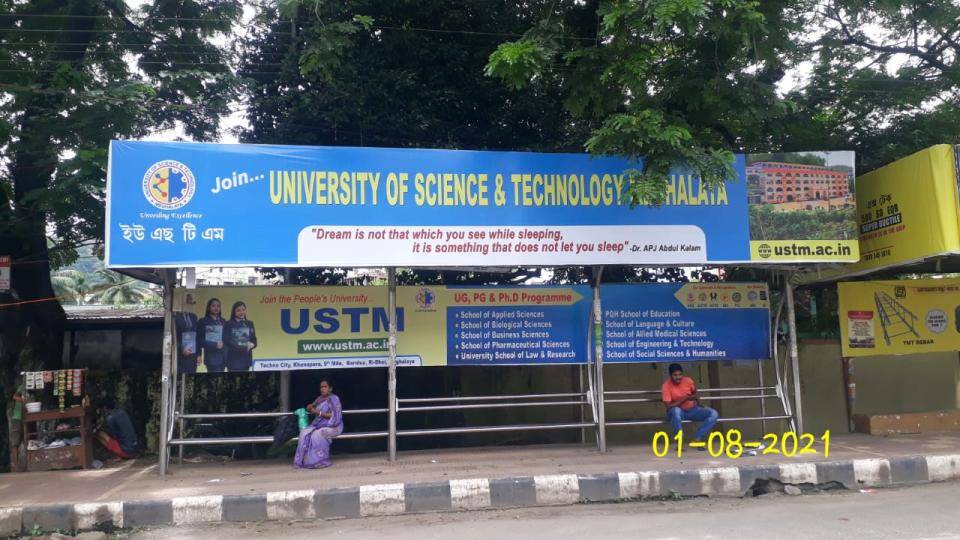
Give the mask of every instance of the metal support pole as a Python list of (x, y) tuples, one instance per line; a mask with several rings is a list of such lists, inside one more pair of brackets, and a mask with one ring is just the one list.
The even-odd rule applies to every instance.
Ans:
[(848, 428), (851, 433), (856, 431), (853, 416), (855, 407), (856, 397), (855, 365), (854, 358), (842, 357), (843, 375), (843, 379), (846, 392), (846, 408), (848, 423)]
[[(290, 371), (285, 370), (280, 372), (279, 388), (280, 394), (279, 398), (280, 412), (291, 412), (290, 400), (291, 380), (291, 375)], [(284, 285), (290, 285), (292, 280), (290, 267), (283, 270), (283, 281)]]
[(796, 417), (797, 429), (798, 433), (804, 433), (801, 390), (796, 323), (796, 312), (795, 307), (793, 286), (788, 277), (785, 281), (785, 289), (788, 314), (789, 350), (793, 374), (794, 390), (794, 410)]
[[(180, 374), (180, 391), (178, 400), (177, 415), (179, 419), (178, 433), (180, 438), (185, 438), (184, 427), (185, 429), (185, 421), (182, 415), (185, 413), (186, 375), (187, 374)], [(178, 464), (183, 465), (184, 448), (181, 444), (178, 449)]]
[[(759, 360), (757, 361), (758, 369), (758, 381), (760, 387), (764, 387), (764, 365), (763, 361)], [(766, 417), (766, 407), (764, 399), (760, 399), (760, 409), (762, 417)], [(761, 426), (762, 434), (766, 434), (766, 419), (761, 420)]]
[(781, 317), (785, 303), (785, 298), (782, 298), (777, 307), (773, 326), (772, 341), (772, 352), (774, 364), (774, 372), (776, 380), (776, 389), (777, 393), (780, 397), (781, 404), (785, 415), (789, 416), (789, 424), (791, 429), (796, 433), (796, 422), (788, 396), (785, 384), (786, 378), (786, 367), (782, 372), (780, 367), (779, 344), (778, 337)]
[[(587, 365), (584, 367), (587, 375), (587, 396), (590, 407), (591, 419), (596, 427), (598, 418), (597, 403), (597, 394), (595, 390), (595, 377), (596, 373), (594, 367), (593, 355), (595, 351), (590, 346), (590, 340), (593, 334), (592, 314), (591, 317), (590, 326), (587, 330)], [(595, 429), (594, 433), (598, 450), (599, 448), (599, 429)]]
[(397, 432), (396, 419), (397, 415), (396, 382), (396, 350), (397, 336), (396, 331), (397, 325), (396, 276), (396, 269), (390, 266), (387, 270), (388, 280), (388, 313), (389, 317), (388, 358), (387, 368), (388, 372), (388, 458), (391, 462), (396, 460), (397, 440)]
[[(591, 306), (591, 313), (588, 320), (588, 325), (585, 330), (586, 334), (586, 363), (583, 367), (581, 374), (585, 373), (587, 385), (586, 395), (588, 403), (590, 407), (590, 418), (596, 428), (597, 422), (597, 396), (594, 381), (595, 377), (594, 360), (594, 350), (591, 346), (594, 330), (593, 326), (592, 305)], [(599, 429), (594, 429), (595, 444), (599, 450)], [(584, 441), (586, 436), (584, 427)]]
[(173, 317), (172, 313), (173, 293), (173, 285), (168, 272), (164, 271), (163, 295), (164, 315), (164, 322), (162, 356), (161, 385), (161, 409), (159, 447), (159, 475), (166, 475), (168, 463), (168, 446), (167, 429), (171, 421), (169, 417), (171, 392), (170, 388), (172, 384), (171, 375), (171, 370), (173, 362)]
[(280, 371), (280, 393), (279, 402), (281, 412), (291, 412), (290, 403), (290, 392), (291, 376), (290, 371)]
[(606, 452), (605, 394), (604, 395), (602, 340), (603, 336), (602, 321), (602, 306), (600, 294), (600, 283), (603, 267), (599, 266), (593, 269), (594, 280), (593, 301), (594, 339), (596, 375), (596, 393), (598, 446), (601, 453)]
[[(583, 393), (584, 391), (584, 365), (577, 365), (578, 383), (578, 392)], [(585, 405), (581, 405), (579, 409), (579, 420), (582, 424), (585, 420)], [(585, 444), (586, 442), (586, 429), (584, 426), (581, 430), (580, 443)]]

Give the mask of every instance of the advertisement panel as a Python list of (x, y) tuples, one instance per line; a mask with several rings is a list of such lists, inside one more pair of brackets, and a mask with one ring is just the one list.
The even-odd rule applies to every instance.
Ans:
[(612, 284), (601, 286), (604, 362), (674, 362), (716, 360), (770, 359), (770, 327), (769, 292), (765, 283), (665, 283), (636, 285)]
[[(387, 366), (388, 300), (386, 287), (330, 287), (217, 287), (177, 290), (174, 308), (180, 355), (179, 366), (197, 365), (197, 372), (297, 370)], [(424, 286), (397, 288), (398, 366), (569, 364), (586, 362), (586, 341), (592, 292), (588, 286), (462, 287)]]
[(843, 355), (848, 357), (882, 355), (895, 355), (960, 350), (960, 278), (882, 281), (846, 282), (839, 283), (839, 304)]
[(954, 150), (951, 145), (938, 145), (919, 152), (864, 175), (857, 180), (857, 200), (861, 261), (850, 269), (855, 273), (920, 261), (937, 255), (960, 252), (960, 207), (958, 203), (958, 180)]
[(618, 158), (571, 154), (372, 148), (277, 146), (115, 141), (111, 143), (107, 190), (106, 261), (109, 267), (260, 266), (421, 267), (632, 264), (682, 264), (858, 260), (852, 201), (853, 154), (848, 152), (736, 156), (736, 177), (714, 187), (681, 170), (670, 176), (664, 205), (632, 207), (623, 200), (628, 172), (639, 164)]
[(853, 152), (790, 152), (792, 153), (750, 154), (746, 156), (746, 171), (749, 204), (751, 260), (775, 262), (796, 261), (824, 262), (857, 260), (857, 234), (855, 216), (856, 210), (854, 193), (855, 171), (855, 156)]

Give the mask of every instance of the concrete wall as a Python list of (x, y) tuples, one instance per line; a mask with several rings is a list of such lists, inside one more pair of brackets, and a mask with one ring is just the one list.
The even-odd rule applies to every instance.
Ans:
[[(658, 391), (666, 377), (666, 362), (655, 364), (607, 364), (604, 369), (604, 382), (606, 391), (643, 390)], [(659, 393), (641, 396), (622, 396), (621, 399), (644, 397), (657, 400), (650, 403), (606, 404), (606, 421), (665, 418), (665, 409), (659, 401)], [(657, 431), (668, 429), (665, 424), (651, 426), (608, 427), (607, 436), (609, 444), (650, 442)], [(692, 366), (687, 366), (687, 374), (702, 386), (707, 379), (707, 370)]]
[[(804, 421), (804, 431), (818, 436), (828, 429), (833, 433), (848, 433), (848, 427), (846, 405), (846, 396), (843, 383), (843, 370), (839, 340), (803, 340), (799, 345), (799, 360), (801, 376), (801, 398)], [(788, 391), (792, 397), (793, 387), (791, 382)], [(786, 358), (786, 348), (781, 351), (782, 358)]]
[[(853, 413), (869, 414), (918, 412), (957, 408), (960, 397), (960, 355), (956, 352), (898, 356), (883, 356), (854, 359), (857, 393)], [(836, 340), (804, 340), (799, 345), (803, 410), (806, 432), (819, 433), (826, 429), (841, 433), (848, 432), (846, 417), (846, 401), (843, 379), (840, 342)]]
[[(764, 361), (759, 363), (755, 362), (723, 362), (718, 366), (719, 386), (729, 388), (747, 388), (760, 386), (759, 366), (763, 368), (763, 386), (772, 386), (776, 384), (776, 374), (773, 361)], [(761, 416), (762, 410), (759, 400), (729, 400), (715, 401), (708, 404), (720, 411), (721, 417), (754, 417)], [(739, 429), (746, 440), (758, 440), (763, 434), (764, 423), (757, 421), (746, 421), (721, 425), (723, 429)], [(784, 411), (779, 398), (764, 399), (765, 415), (783, 415)], [(788, 429), (788, 421), (775, 420), (766, 422), (766, 432), (781, 432)], [(737, 392), (742, 395), (749, 392)], [(769, 395), (774, 391), (768, 391)]]
[(921, 412), (958, 408), (958, 383), (960, 379), (960, 355), (956, 352), (917, 355), (868, 357), (855, 360), (855, 378), (857, 385), (857, 401), (854, 409), (856, 413), (869, 414)]

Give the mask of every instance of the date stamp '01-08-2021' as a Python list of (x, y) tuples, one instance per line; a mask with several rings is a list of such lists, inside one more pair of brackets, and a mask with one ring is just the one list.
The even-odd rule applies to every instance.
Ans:
[[(744, 455), (771, 454), (789, 457), (811, 454), (819, 454), (820, 450), (814, 448), (818, 440), (814, 435), (807, 433), (799, 435), (789, 431), (782, 434), (770, 433), (764, 435), (761, 441), (743, 441), (742, 433), (736, 429), (712, 432), (706, 441), (694, 441), (686, 444), (691, 448), (704, 449), (713, 457), (726, 456), (731, 459), (737, 459)], [(679, 431), (672, 438), (666, 431), (658, 431), (653, 438), (652, 449), (655, 457), (664, 457), (671, 453), (671, 443), (675, 444), (676, 457), (681, 457), (684, 450), (684, 439), (683, 432)], [(830, 443), (830, 431), (826, 430), (819, 438), (824, 457), (829, 457)]]

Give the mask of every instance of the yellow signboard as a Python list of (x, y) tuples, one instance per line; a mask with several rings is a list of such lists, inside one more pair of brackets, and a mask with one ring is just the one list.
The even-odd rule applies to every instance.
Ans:
[(960, 279), (923, 279), (915, 280), (849, 282), (839, 283), (841, 336), (844, 357), (908, 354), (960, 350)]
[(926, 258), (942, 254), (960, 252), (960, 227), (958, 203), (958, 181), (954, 148), (950, 145), (938, 145), (919, 152), (859, 177), (856, 181), (856, 192), (861, 261), (853, 266), (854, 271), (869, 270), (921, 261)]

